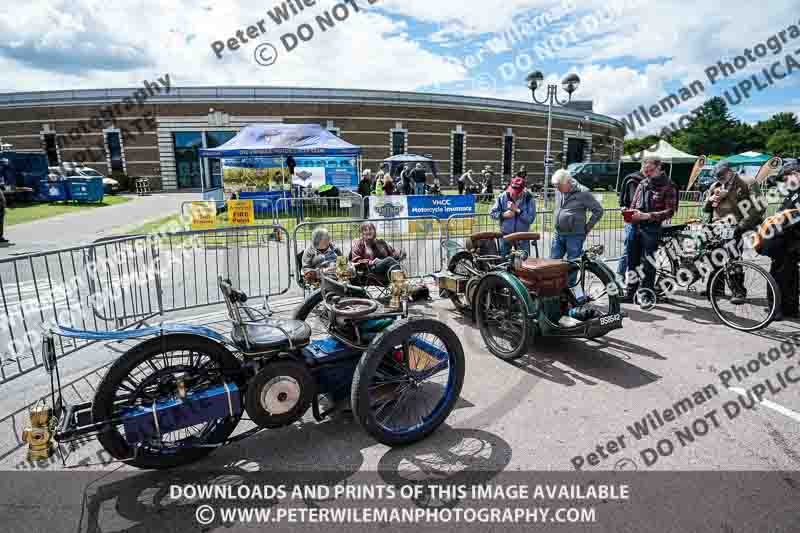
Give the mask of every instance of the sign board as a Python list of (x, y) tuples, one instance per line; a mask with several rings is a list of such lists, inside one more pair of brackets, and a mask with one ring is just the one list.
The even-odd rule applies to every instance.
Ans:
[[(295, 176), (307, 181), (315, 188), (326, 184), (335, 186), (341, 189), (357, 189), (359, 177), (357, 167), (357, 160), (351, 156), (294, 156), (296, 163)], [(223, 170), (226, 183), (245, 183), (253, 185), (277, 187), (286, 184), (291, 184), (292, 179), (283, 157), (235, 157), (223, 159)]]
[(445, 220), (454, 215), (475, 215), (475, 195), (428, 195), (426, 196), (414, 196), (408, 197), (408, 216), (413, 217), (431, 217)]
[(375, 222), (378, 232), (383, 233), (408, 233), (409, 229), (407, 220), (392, 220), (395, 219), (408, 217), (408, 197), (404, 196), (393, 196), (371, 196), (369, 203), (370, 208), (369, 219)]
[(254, 202), (251, 200), (231, 200), (227, 201), (229, 217), (229, 224), (232, 226), (241, 226), (254, 224), (255, 219), (254, 206)]
[(216, 226), (216, 202), (212, 201), (195, 201), (191, 203), (191, 226), (192, 230), (201, 230), (214, 229)]
[(341, 209), (342, 208), (352, 208), (352, 197), (341, 197), (339, 199)]

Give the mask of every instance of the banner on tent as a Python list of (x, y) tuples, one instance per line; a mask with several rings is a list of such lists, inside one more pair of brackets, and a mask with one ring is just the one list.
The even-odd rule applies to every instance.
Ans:
[(400, 218), (408, 217), (408, 199), (404, 196), (371, 196), (369, 202), (370, 208), (369, 219), (374, 221), (378, 232), (385, 233), (408, 233), (409, 229), (408, 220), (392, 220)]
[[(356, 189), (358, 184), (357, 158), (350, 156), (312, 156), (308, 157), (294, 156), (296, 164), (295, 175), (303, 180), (309, 180), (312, 187), (316, 188), (326, 184), (335, 186), (341, 189)], [(224, 158), (224, 170), (226, 182), (240, 179), (240, 175), (244, 175), (245, 181), (249, 181), (279, 184), (290, 182), (290, 176), (283, 157), (245, 157), (241, 158)]]

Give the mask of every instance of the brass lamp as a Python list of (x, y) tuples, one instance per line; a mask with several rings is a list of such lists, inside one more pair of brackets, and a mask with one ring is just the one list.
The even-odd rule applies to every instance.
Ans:
[(49, 459), (53, 453), (54, 449), (52, 442), (52, 434), (50, 425), (52, 417), (52, 409), (45, 404), (43, 399), (36, 403), (29, 411), (30, 419), (30, 426), (24, 429), (22, 437), (23, 441), (28, 443), (28, 452), (27, 456), (29, 461), (34, 461), (44, 459)]
[(409, 284), (404, 271), (398, 269), (391, 272), (390, 276), (391, 286), (390, 285), (391, 293), (391, 297), (390, 306), (398, 309), (402, 307), (402, 302), (405, 300), (408, 293)]

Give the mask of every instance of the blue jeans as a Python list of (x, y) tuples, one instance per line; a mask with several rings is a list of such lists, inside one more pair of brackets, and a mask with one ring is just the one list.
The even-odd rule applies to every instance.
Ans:
[(416, 182), (415, 185), (415, 195), (425, 195), (425, 183), (423, 182)]
[(631, 254), (630, 250), (634, 239), (634, 228), (633, 224), (626, 224), (624, 229), (625, 233), (623, 250), (623, 254), (618, 264), (617, 273), (624, 278), (628, 264), (628, 258)]
[(633, 283), (628, 286), (628, 290), (636, 291), (640, 288), (654, 289), (656, 270), (654, 264), (646, 258), (655, 260), (655, 253), (658, 248), (662, 232), (662, 228), (660, 224), (639, 224), (634, 227), (634, 234), (628, 259), (628, 271), (636, 271), (642, 265), (644, 279)]
[[(566, 255), (567, 260), (572, 260), (579, 259), (582, 254), (586, 235), (561, 235), (555, 232), (551, 247), (551, 259), (560, 260)], [(574, 285), (577, 281), (578, 271), (570, 273), (569, 280), (570, 285)]]
[[(513, 243), (512, 243), (503, 239), (501, 241), (501, 256), (505, 257), (511, 253)], [(526, 252), (529, 258), (530, 256), (530, 241), (517, 241), (516, 244), (518, 249)]]

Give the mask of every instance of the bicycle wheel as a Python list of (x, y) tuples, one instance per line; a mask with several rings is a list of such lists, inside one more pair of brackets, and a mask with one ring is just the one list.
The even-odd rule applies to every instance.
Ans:
[[(586, 265), (582, 276), (576, 286), (571, 289), (577, 300), (581, 295), (583, 299), (581, 307), (594, 309), (594, 316), (606, 316), (620, 313), (620, 295), (612, 274), (599, 265), (591, 262)], [(596, 336), (601, 337), (607, 333)]]
[[(223, 346), (211, 340), (191, 335), (171, 335), (140, 344), (127, 352), (112, 365), (98, 387), (93, 401), (92, 416), (94, 421), (107, 421), (119, 418), (124, 408), (147, 407), (176, 396), (179, 376), (190, 383), (189, 393), (228, 381), (241, 372), (239, 360)], [(129, 463), (141, 469), (165, 469), (187, 464), (205, 457), (226, 440), (240, 421), (240, 416), (213, 419), (184, 429), (163, 433), (137, 445), (130, 444), (125, 437), (123, 426), (107, 425), (100, 430), (97, 437), (102, 446), (116, 459), (131, 459)]]
[(479, 286), (475, 300), (477, 323), (482, 337), (490, 352), (499, 358), (505, 360), (515, 360), (522, 356), (526, 349), (530, 327), (525, 303), (517, 292), (507, 281), (500, 277), (489, 275)]
[(655, 285), (656, 289), (665, 293), (670, 294), (676, 291), (680, 286), (678, 278), (679, 264), (669, 253), (666, 247), (661, 246), (657, 250), (654, 256), (656, 276), (655, 277)]
[(708, 282), (708, 295), (715, 313), (724, 324), (736, 330), (748, 332), (762, 329), (771, 323), (777, 312), (781, 296), (775, 280), (765, 269), (749, 261), (733, 261), (713, 273)]
[[(460, 251), (452, 257), (448, 264), (448, 270), (454, 274), (469, 277), (473, 276), (477, 269), (472, 254), (466, 251)], [(468, 312), (470, 308), (470, 303), (466, 294), (460, 294), (450, 293), (449, 298), (459, 312)]]
[(443, 423), (457, 402), (463, 385), (465, 366), (463, 348), (455, 332), (443, 323), (429, 319), (400, 320), (385, 330), (363, 355), (355, 372), (351, 393), (351, 405), (353, 413), (364, 430), (381, 443), (391, 446), (409, 444), (425, 438)]

